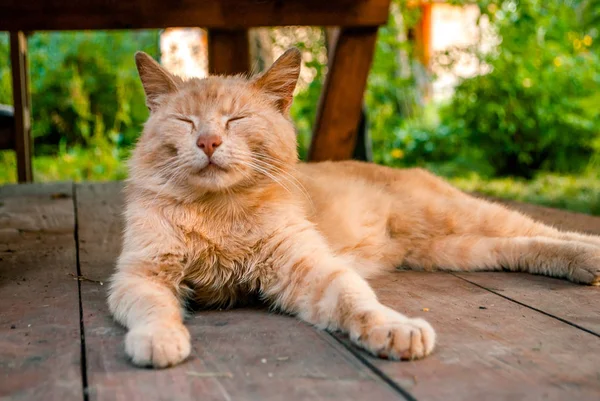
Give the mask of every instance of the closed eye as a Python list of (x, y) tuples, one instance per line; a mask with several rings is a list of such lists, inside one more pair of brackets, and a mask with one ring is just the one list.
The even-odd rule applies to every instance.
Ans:
[(232, 117), (227, 120), (226, 126), (229, 127), (229, 124), (232, 122), (238, 121), (242, 119), (247, 118), (247, 116), (245, 115), (240, 115)]
[(196, 128), (196, 125), (192, 118), (182, 115), (176, 114), (178, 115), (172, 115), (171, 117), (179, 121), (181, 121), (190, 124), (193, 130), (197, 129)]

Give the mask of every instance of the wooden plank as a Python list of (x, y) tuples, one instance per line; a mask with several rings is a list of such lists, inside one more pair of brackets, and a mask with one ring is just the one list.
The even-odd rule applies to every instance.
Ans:
[(432, 53), (432, 13), (433, 3), (426, 2), (419, 4), (421, 11), (420, 19), (415, 28), (415, 36), (416, 52), (421, 62), (425, 68), (429, 70)]
[[(357, 160), (373, 162), (372, 145), (368, 129), (368, 124), (367, 120), (366, 107), (363, 105), (361, 109), (359, 122), (356, 131), (356, 135), (355, 144), (351, 158)], [(330, 27), (325, 29), (325, 39), (327, 46), (328, 56), (331, 60), (332, 56), (331, 50), (335, 48), (336, 43), (340, 31), (338, 27)]]
[(87, 0), (84, 4), (76, 0), (47, 0), (42, 3), (35, 0), (0, 0), (0, 30), (57, 30), (158, 28), (176, 26), (202, 27), (224, 29), (237, 29), (258, 26), (307, 25), (323, 26), (330, 25), (361, 26), (373, 26), (386, 24), (390, 0), (285, 0), (215, 0), (166, 2), (159, 0)]
[[(600, 335), (600, 292), (597, 288), (581, 286), (562, 280), (552, 278), (522, 274), (489, 273), (484, 275), (474, 273), (472, 274), (459, 274), (458, 276), (516, 301), (532, 307)], [(499, 200), (510, 208), (526, 214), (540, 221), (560, 229), (584, 232), (591, 234), (600, 235), (600, 218), (583, 214), (533, 205), (515, 201)]]
[(71, 183), (59, 183), (47, 185), (0, 186), (0, 400), (82, 400), (82, 382), (80, 364), (80, 331), (78, 285), (75, 276), (77, 272), (74, 233), (74, 215)]
[(317, 331), (291, 317), (271, 314), (259, 309), (199, 312), (187, 322), (194, 342), (192, 358), (181, 365), (165, 370), (136, 369), (125, 358), (122, 343), (125, 331), (110, 319), (106, 304), (105, 283), (111, 273), (119, 250), (122, 206), (119, 183), (83, 184), (77, 186), (77, 204), (80, 251), (80, 265), (82, 273), (89, 281), (82, 281), (82, 300), (87, 362), (88, 392), (90, 400), (194, 400), (201, 396), (202, 400), (279, 400), (283, 397), (290, 400), (390, 400), (402, 398), (327, 334)]
[(457, 276), (497, 293), (502, 296), (506, 297), (564, 320), (600, 336), (600, 290), (596, 287), (576, 285), (565, 280), (539, 276), (535, 276), (524, 273), (488, 273), (484, 274), (470, 273), (462, 273)]
[(20, 31), (10, 32), (10, 44), (12, 79), (14, 112), (15, 148), (17, 159), (18, 182), (29, 182), (33, 181), (32, 165), (31, 112), (31, 104), (29, 86), (28, 59), (27, 54), (27, 39), (24, 32)]
[(232, 75), (246, 73), (250, 72), (250, 64), (249, 43), (248, 30), (237, 30), (231, 31), (214, 29), (208, 31), (208, 52), (209, 74)]
[(325, 80), (323, 92), (321, 96), (312, 140), (309, 152), (309, 161), (338, 160), (351, 159), (356, 144), (357, 132), (361, 116), (363, 97), (367, 79), (373, 56), (377, 34), (377, 28), (338, 28), (335, 43), (329, 51), (329, 70)]
[[(421, 400), (467, 400), (600, 400), (600, 365), (594, 355), (600, 355), (600, 338), (500, 297), (447, 273), (399, 272), (388, 274), (371, 282), (383, 303), (410, 316), (426, 318), (438, 332), (438, 344), (434, 353), (424, 360), (402, 363), (388, 361), (364, 356), (370, 363)], [(550, 290), (545, 296), (553, 297)]]

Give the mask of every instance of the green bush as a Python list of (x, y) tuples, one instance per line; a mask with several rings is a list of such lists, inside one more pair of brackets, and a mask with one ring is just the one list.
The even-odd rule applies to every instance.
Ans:
[(492, 69), (490, 73), (463, 80), (457, 88), (451, 103), (443, 112), (443, 122), (440, 129), (448, 129), (466, 145), (477, 149), (496, 175), (532, 177), (537, 170), (561, 172), (576, 172), (585, 167), (598, 147), (600, 135), (600, 70), (599, 35), (594, 14), (600, 15), (600, 3), (587, 1), (508, 0), (479, 2), (482, 13), (488, 16), (501, 40), (498, 50), (478, 57)]
[[(408, 7), (409, 0), (393, 0), (389, 23), (381, 28), (365, 97), (375, 162), (399, 167), (421, 165), (447, 177), (465, 189), (599, 214), (598, 162), (600, 153), (600, 2), (591, 0), (477, 0), (477, 4), (501, 41), (493, 53), (480, 54), (477, 48), (454, 49), (437, 59), (450, 65), (466, 52), (478, 57), (491, 70), (487, 74), (462, 80), (453, 98), (445, 105), (433, 104), (423, 99), (421, 84), (431, 78), (416, 59), (416, 50), (408, 32), (418, 21), (420, 9)], [(123, 161), (148, 115), (132, 56), (134, 51), (141, 49), (153, 55), (158, 54), (158, 31), (113, 32), (37, 33), (29, 38), (31, 66), (35, 151), (34, 176), (37, 181), (123, 179), (126, 173)], [(316, 55), (323, 54), (324, 38), (321, 32), (314, 30), (297, 45), (305, 51), (305, 66), (313, 70), (316, 79), (296, 95), (292, 111), (299, 137), (301, 157), (306, 155), (326, 67)], [(0, 103), (11, 103), (8, 36), (0, 33)], [(14, 181), (14, 154), (0, 151), (0, 182)], [(499, 175), (515, 175), (534, 179), (490, 178)], [(450, 3), (463, 4), (467, 0), (455, 0)]]
[[(420, 16), (420, 9), (408, 7), (406, 0), (393, 0), (388, 25), (380, 27), (374, 59), (369, 76), (367, 90), (365, 94), (365, 102), (367, 109), (369, 132), (373, 142), (374, 162), (392, 165), (409, 165), (417, 159), (421, 159), (427, 152), (421, 153), (419, 142), (429, 127), (423, 121), (426, 114), (423, 109), (423, 101), (420, 89), (417, 84), (416, 76), (424, 73), (422, 66), (415, 59), (413, 43), (403, 39), (407, 37), (408, 30), (416, 25)], [(429, 132), (424, 136), (430, 138)]]
[[(109, 32), (80, 32), (36, 33), (28, 39), (29, 46), (33, 127), (32, 132), (34, 138), (36, 155), (56, 154), (62, 149), (78, 145), (90, 147), (101, 140), (97, 137), (103, 136), (116, 147), (128, 146), (135, 140), (147, 115), (142, 89), (138, 81), (132, 54), (137, 50), (143, 50), (155, 56), (158, 52), (158, 31), (113, 31)], [(0, 64), (0, 103), (12, 103), (9, 64)], [(10, 59), (7, 34), (0, 38), (0, 62)]]

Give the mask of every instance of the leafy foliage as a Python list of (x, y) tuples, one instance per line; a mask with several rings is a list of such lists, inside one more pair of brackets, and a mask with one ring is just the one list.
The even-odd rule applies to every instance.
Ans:
[[(135, 140), (142, 124), (148, 116), (142, 90), (139, 84), (132, 55), (138, 49), (156, 55), (158, 48), (158, 31), (136, 31), (132, 32), (82, 32), (36, 33), (29, 38), (30, 65), (33, 130), (36, 155), (54, 154), (73, 145), (94, 146), (100, 141), (111, 143), (116, 147), (128, 146)], [(12, 103), (9, 65), (0, 65), (0, 103)], [(0, 61), (9, 60), (8, 40), (5, 34), (0, 43)]]
[(567, 209), (573, 211), (600, 216), (600, 176), (597, 171), (587, 171), (577, 176), (542, 172), (537, 173), (531, 181), (520, 178), (509, 177), (489, 179), (485, 179), (475, 174), (471, 176), (451, 179), (452, 183), (465, 191), (476, 192), (501, 198), (506, 198), (534, 204), (539, 204), (551, 207)]
[(600, 131), (600, 93), (597, 89), (600, 84), (600, 54), (598, 50), (598, 30), (591, 17), (593, 9), (598, 16), (599, 3), (575, 0), (565, 1), (519, 0), (497, 1), (479, 2), (481, 14), (489, 19), (502, 40), (497, 50), (485, 55), (477, 54), (491, 69), (490, 73), (463, 80), (457, 88), (451, 103), (444, 112), (442, 128), (449, 127), (452, 136), (460, 138), (465, 143), (479, 150), (497, 175), (512, 175), (530, 177), (539, 169), (561, 172), (576, 172), (585, 167), (598, 146)]
[[(380, 29), (376, 51), (365, 97), (375, 161), (392, 166), (424, 166), (452, 179), (460, 188), (599, 214), (600, 194), (598, 167), (600, 156), (600, 2), (593, 0), (477, 0), (482, 22), (487, 20), (498, 41), (496, 48), (486, 53), (478, 46), (451, 49), (435, 58), (438, 64), (450, 67), (466, 54), (476, 57), (488, 72), (461, 80), (451, 100), (445, 104), (430, 103), (423, 96), (423, 87), (432, 77), (419, 63), (411, 32), (419, 20), (421, 11), (412, 0), (393, 0), (389, 23)], [(117, 32), (36, 33), (29, 39), (35, 148), (34, 173), (36, 180), (76, 179), (81, 180), (122, 179), (126, 173), (124, 161), (148, 114), (132, 58), (133, 51), (141, 49), (153, 55), (158, 54), (158, 31), (153, 31)], [(305, 157), (327, 66), (324, 62), (325, 35), (321, 29), (309, 29), (290, 40), (303, 51), (304, 67), (311, 70), (314, 79), (297, 93), (291, 113), (297, 127), (301, 156)], [(11, 103), (8, 36), (0, 33), (0, 103)], [(14, 154), (0, 151), (0, 182), (14, 181)], [(508, 175), (531, 179), (493, 178)], [(452, 0), (453, 4), (466, 4), (467, 0)]]

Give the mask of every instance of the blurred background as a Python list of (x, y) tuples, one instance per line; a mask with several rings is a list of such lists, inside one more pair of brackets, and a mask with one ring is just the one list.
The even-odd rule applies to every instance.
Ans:
[[(379, 31), (377, 48), (365, 95), (368, 129), (374, 162), (397, 167), (421, 166), (445, 177), (464, 190), (600, 215), (600, 0), (508, 0), (415, 2), (406, 0), (393, 0), (389, 23)], [(170, 71), (183, 76), (205, 76), (207, 69), (207, 35), (202, 29), (172, 28), (166, 30), (36, 33), (29, 37), (29, 44), (34, 150), (34, 179), (39, 182), (60, 180), (91, 181), (119, 180), (126, 177), (126, 159), (148, 115), (132, 54), (141, 49), (160, 60)], [(305, 158), (327, 62), (325, 30), (311, 27), (253, 28), (250, 36), (255, 71), (260, 71), (291, 45), (303, 51), (303, 69), (291, 114), (298, 129), (300, 155)], [(11, 104), (12, 98), (8, 34), (0, 33), (0, 104)], [(0, 151), (0, 183), (16, 182), (15, 154), (11, 151)]]

